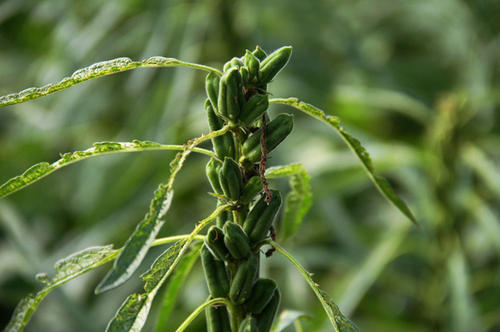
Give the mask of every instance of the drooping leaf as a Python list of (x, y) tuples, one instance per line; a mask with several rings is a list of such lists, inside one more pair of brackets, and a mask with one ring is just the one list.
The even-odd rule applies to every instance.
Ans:
[(109, 323), (106, 331), (140, 331), (150, 310), (151, 304), (159, 289), (173, 272), (188, 250), (192, 242), (196, 239), (199, 232), (219, 215), (223, 211), (230, 207), (228, 205), (221, 205), (208, 217), (200, 221), (192, 232), (185, 238), (177, 242), (162, 253), (155, 261), (150, 268), (142, 277), (145, 283), (143, 293), (130, 295), (125, 302), (120, 308), (114, 317)]
[(192, 249), (182, 260), (169, 281), (167, 288), (163, 296), (163, 300), (155, 329), (158, 332), (166, 331), (167, 326), (167, 322), (176, 302), (179, 292), (189, 273), (200, 255), (201, 243), (198, 245), (193, 245)]
[(284, 330), (288, 327), (292, 325), (296, 321), (300, 319), (311, 319), (309, 318), (311, 317), (304, 313), (299, 311), (289, 310), (285, 310), (280, 313), (280, 314), (274, 323), (271, 332), (280, 332)]
[(267, 243), (273, 247), (282, 255), (286, 258), (298, 269), (317, 297), (329, 319), (334, 331), (339, 332), (349, 332), (358, 331), (358, 327), (343, 315), (336, 304), (331, 299), (327, 293), (320, 289), (318, 284), (312, 279), (312, 274), (307, 271), (295, 258), (282, 247), (274, 241), (268, 240)]
[(208, 66), (186, 62), (174, 58), (170, 58), (159, 56), (155, 56), (141, 61), (133, 61), (129, 58), (123, 57), (96, 63), (76, 71), (69, 77), (63, 78), (60, 82), (46, 85), (41, 87), (26, 89), (17, 93), (9, 94), (4, 96), (0, 96), (0, 107), (19, 103), (44, 96), (59, 91), (90, 79), (138, 68), (151, 67), (176, 67), (183, 66), (213, 72), (220, 76), (221, 72)]
[(265, 175), (269, 178), (273, 178), (286, 176), (290, 176), (290, 184), (291, 190), (285, 198), (284, 209), (281, 225), (281, 237), (284, 240), (294, 235), (297, 231), (305, 215), (312, 205), (312, 193), (310, 184), (311, 178), (301, 164), (294, 164), (290, 165), (273, 167), (267, 170)]
[(328, 115), (320, 109), (310, 104), (302, 102), (297, 98), (278, 98), (270, 99), (269, 103), (278, 103), (291, 106), (325, 123), (337, 131), (338, 133), (344, 141), (360, 160), (367, 174), (377, 188), (386, 199), (396, 207), (411, 221), (417, 225), (417, 222), (411, 211), (407, 206), (396, 194), (389, 183), (382, 177), (376, 174), (369, 154), (359, 141), (342, 128), (340, 121), (337, 117)]
[[(51, 164), (44, 162), (39, 163), (26, 170), (24, 173), (9, 180), (0, 186), (0, 198), (7, 196), (41, 179), (57, 170), (76, 162), (99, 156), (111, 154), (130, 152), (166, 150), (183, 150), (186, 148), (181, 145), (166, 145), (148, 141), (143, 141), (135, 140), (131, 142), (101, 142), (95, 143), (93, 147), (82, 151), (71, 152), (62, 154), (60, 159)], [(212, 156), (214, 155), (211, 151), (200, 148), (193, 148), (192, 151)]]
[(142, 261), (155, 238), (164, 223), (163, 218), (170, 207), (173, 195), (173, 190), (170, 190), (166, 185), (161, 184), (154, 194), (154, 198), (151, 202), (149, 210), (145, 217), (139, 224), (124, 246), (124, 248), (117, 259), (114, 262), (113, 267), (97, 287), (95, 292), (100, 293), (116, 287), (128, 280), (138, 267)]
[(104, 264), (115, 258), (119, 250), (113, 250), (111, 246), (92, 247), (73, 254), (56, 262), (54, 267), (57, 272), (51, 280), (44, 272), (37, 275), (37, 279), (45, 283), (45, 287), (35, 294), (31, 294), (19, 302), (16, 308), (9, 323), (5, 329), (6, 332), (22, 331), (29, 320), (40, 303), (50, 291), (83, 274), (84, 273)]

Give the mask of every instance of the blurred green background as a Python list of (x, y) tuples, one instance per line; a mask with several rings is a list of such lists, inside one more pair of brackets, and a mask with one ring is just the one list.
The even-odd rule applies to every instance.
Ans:
[[(363, 331), (500, 331), (500, 125), (500, 2), (495, 0), (392, 0), (250, 1), (222, 0), (190, 1), (90, 0), (84, 1), (4, 0), (0, 2), (0, 95), (56, 81), (93, 62), (124, 56), (139, 60), (158, 54), (221, 67), (226, 60), (260, 44), (267, 52), (287, 44), (295, 47), (290, 64), (269, 87), (274, 97), (296, 96), (342, 118), (344, 126), (362, 141), (372, 155), (377, 171), (386, 176), (410, 206), (422, 226), (414, 227), (379, 195), (354, 156), (327, 127), (296, 112), (293, 135), (272, 154), (269, 165), (301, 161), (312, 176), (314, 203), (296, 237), (283, 244), (312, 272), (319, 283)], [(0, 201), (0, 326), (5, 326), (18, 300), (42, 286), (33, 277), (39, 271), (51, 272), (54, 261), (85, 247), (112, 243), (120, 247), (145, 213), (156, 185), (167, 178), (172, 152), (151, 152), (98, 158), (78, 163)], [(96, 141), (137, 139), (179, 144), (208, 130), (203, 111), (204, 73), (182, 69), (143, 69), (94, 80), (44, 98), (0, 109), (0, 179), (2, 183), (39, 161), (55, 161), (60, 153), (84, 149)], [(136, 276), (119, 288), (95, 297), (93, 289), (110, 265), (76, 279), (47, 297), (33, 318), (26, 331), (102, 331), (127, 295), (143, 287), (138, 277), (162, 250), (154, 247)], [(161, 236), (186, 233), (214, 207), (215, 200), (206, 193), (211, 189), (203, 174), (206, 157), (192, 154), (176, 183), (176, 195)], [(329, 324), (318, 302), (298, 273), (276, 254), (264, 264), (263, 273), (279, 281), (283, 294), (282, 308), (304, 311), (311, 319), (303, 322), (305, 331), (330, 331)], [(171, 332), (207, 296), (206, 287), (198, 264), (187, 280), (168, 326)], [(159, 313), (160, 292), (144, 330), (153, 330)], [(200, 316), (190, 330), (204, 331), (204, 320)], [(289, 190), (286, 181), (273, 183), (282, 190)], [(274, 106), (273, 114), (286, 108)]]

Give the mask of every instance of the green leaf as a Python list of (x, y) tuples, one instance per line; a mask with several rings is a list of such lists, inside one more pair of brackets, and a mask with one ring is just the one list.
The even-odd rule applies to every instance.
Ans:
[(325, 123), (336, 130), (344, 141), (360, 160), (367, 174), (377, 188), (386, 199), (396, 207), (409, 219), (416, 224), (418, 223), (412, 213), (405, 203), (398, 197), (386, 179), (376, 174), (369, 154), (359, 141), (342, 128), (340, 121), (337, 117), (328, 115), (320, 109), (310, 104), (302, 102), (297, 98), (278, 98), (270, 99), (269, 103), (278, 103), (291, 106)]
[(114, 262), (113, 267), (101, 282), (95, 290), (96, 294), (101, 293), (116, 287), (122, 284), (131, 277), (142, 261), (155, 238), (164, 223), (162, 219), (170, 207), (173, 195), (173, 191), (163, 184), (155, 191), (153, 200), (151, 201), (149, 211), (143, 220), (139, 223), (131, 236), (130, 236), (118, 258)]
[(222, 72), (208, 66), (186, 62), (174, 58), (170, 58), (159, 56), (155, 56), (141, 61), (133, 61), (129, 58), (123, 57), (96, 63), (76, 71), (69, 77), (63, 78), (60, 82), (56, 83), (48, 84), (44, 86), (35, 88), (29, 88), (17, 93), (6, 95), (0, 97), (0, 107), (19, 103), (44, 96), (59, 91), (90, 79), (138, 68), (151, 67), (177, 67), (181, 66), (194, 68), (216, 73), (217, 75), (221, 76)]
[(186, 253), (193, 240), (197, 239), (198, 233), (211, 222), (223, 211), (229, 208), (228, 204), (220, 206), (208, 217), (200, 221), (192, 232), (182, 240), (177, 242), (162, 253), (156, 260), (151, 267), (142, 277), (145, 283), (143, 293), (129, 296), (113, 318), (109, 323), (106, 331), (140, 331), (145, 322), (151, 306), (151, 304), (159, 289), (167, 279), (173, 272)]
[(312, 204), (312, 193), (310, 184), (311, 178), (301, 164), (291, 164), (293, 165), (279, 166), (269, 168), (265, 175), (270, 178), (289, 176), (291, 191), (287, 194), (284, 205), (284, 209), (281, 226), (281, 236), (284, 241), (295, 234)]
[(275, 248), (277, 252), (278, 252), (286, 258), (298, 269), (317, 297), (329, 319), (331, 324), (336, 332), (347, 332), (358, 331), (358, 328), (348, 319), (343, 315), (336, 304), (332, 300), (327, 293), (320, 289), (318, 284), (312, 279), (312, 274), (307, 271), (294, 257), (278, 244), (273, 241), (269, 240), (265, 242)]
[(273, 325), (271, 332), (280, 332), (284, 330), (288, 327), (292, 325), (296, 321), (300, 319), (310, 319), (310, 316), (302, 312), (291, 310), (283, 310)]
[(155, 329), (158, 332), (166, 331), (167, 327), (167, 322), (176, 302), (181, 287), (198, 258), (200, 254), (201, 244), (192, 247), (192, 249), (182, 260), (169, 281), (168, 286), (163, 296), (163, 300)]
[(86, 272), (104, 264), (115, 258), (119, 250), (113, 250), (111, 245), (110, 246), (92, 247), (78, 252), (56, 262), (54, 267), (56, 271), (55, 276), (51, 279), (44, 273), (37, 274), (37, 279), (45, 283), (45, 287), (37, 293), (28, 295), (27, 297), (20, 301), (15, 310), (10, 321), (5, 329), (6, 332), (22, 331), (29, 320), (40, 303), (50, 291), (81, 275)]
[[(186, 148), (181, 145), (166, 145), (148, 141), (143, 141), (135, 140), (131, 142), (99, 142), (94, 144), (93, 147), (85, 150), (61, 154), (61, 158), (53, 163), (42, 162), (35, 165), (28, 169), (24, 173), (9, 180), (0, 186), (0, 198), (5, 197), (43, 178), (57, 170), (76, 162), (99, 156), (111, 154), (130, 152), (166, 150), (183, 150)], [(214, 155), (212, 151), (193, 147), (192, 151), (204, 154), (213, 157)]]

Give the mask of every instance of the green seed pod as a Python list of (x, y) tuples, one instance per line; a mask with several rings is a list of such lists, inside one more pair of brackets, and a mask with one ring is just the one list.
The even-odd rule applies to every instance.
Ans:
[(220, 79), (219, 76), (212, 72), (211, 72), (206, 76), (205, 83), (205, 87), (207, 95), (214, 109), (218, 108), (217, 107), (217, 103), (219, 90)]
[[(265, 144), (268, 153), (271, 151), (277, 146), (289, 135), (293, 128), (293, 118), (290, 114), (281, 113), (266, 126)], [(261, 157), (261, 149), (260, 140), (262, 129), (260, 129), (250, 135), (244, 143), (242, 149), (243, 156), (241, 162), (247, 160), (252, 163), (259, 161)]]
[[(222, 159), (225, 157), (234, 157), (235, 151), (234, 139), (231, 133), (227, 131), (224, 135), (213, 138), (212, 141), (213, 147), (218, 158)], [(205, 107), (207, 115), (208, 122), (210, 130), (213, 131), (220, 130), (224, 124), (222, 119), (217, 116), (211, 103), (208, 99), (205, 103)]]
[(213, 255), (222, 261), (225, 261), (231, 256), (225, 244), (224, 234), (222, 229), (216, 226), (212, 226), (207, 233), (204, 242)]
[(248, 260), (244, 261), (239, 265), (232, 281), (229, 293), (229, 296), (232, 302), (238, 305), (244, 303), (250, 294), (252, 288), (258, 272), (258, 261), (257, 256), (251, 255)]
[(247, 85), (250, 80), (250, 76), (248, 68), (245, 66), (243, 66), (239, 69), (242, 80), (243, 85)]
[(260, 63), (259, 59), (253, 54), (249, 51), (247, 49), (245, 55), (244, 60), (245, 66), (248, 67), (249, 72), (251, 78), (258, 77), (259, 73)]
[(223, 193), (219, 180), (219, 172), (222, 165), (219, 161), (213, 158), (206, 164), (206, 175), (215, 193), (222, 195)]
[(240, 203), (245, 204), (249, 204), (257, 194), (261, 191), (262, 191), (263, 187), (261, 178), (258, 176), (254, 176), (248, 180), (244, 187), (240, 197)]
[(238, 68), (244, 65), (244, 64), (242, 60), (236, 57), (233, 57), (232, 59), (225, 63), (223, 67), (223, 71), (225, 72), (229, 71), (232, 67), (234, 67)]
[(269, 106), (269, 98), (267, 94), (255, 94), (247, 101), (242, 110), (239, 118), (241, 122), (248, 126), (257, 118), (265, 112)]
[[(223, 211), (217, 216), (216, 221), (216, 225), (220, 228), (222, 228), (227, 221), (231, 221), (233, 220), (232, 211), (226, 210), (224, 211)], [(221, 205), (223, 203), (220, 201), (219, 200), (217, 206)]]
[(259, 242), (265, 238), (281, 205), (281, 197), (280, 192), (276, 190), (272, 190), (272, 196), (269, 205), (265, 202), (265, 196), (261, 197), (253, 207), (249, 213), (244, 223), (243, 227), (251, 242), (254, 244)]
[(235, 223), (231, 222), (225, 224), (223, 228), (224, 236), (223, 240), (226, 248), (234, 258), (239, 260), (248, 258), (247, 257), (251, 254), (251, 250), (248, 237), (241, 227)]
[(222, 304), (216, 304), (218, 305), (213, 305), (206, 308), (206, 312), (207, 330), (209, 332), (231, 332), (231, 329), (229, 315), (226, 307)]
[(259, 46), (257, 45), (255, 50), (251, 53), (256, 56), (255, 57), (261, 61), (262, 61), (267, 57), (267, 53)]
[(292, 50), (292, 46), (286, 46), (278, 49), (272, 53), (261, 62), (259, 73), (259, 79), (261, 83), (266, 83), (270, 82), (287, 63), (291, 55)]
[(238, 332), (259, 332), (256, 319), (250, 315), (246, 317), (241, 324), (239, 329)]
[(218, 104), (218, 111), (220, 115), (224, 117), (234, 121), (237, 119), (240, 112), (240, 104), (244, 102), (244, 98), (242, 88), (242, 79), (237, 67), (233, 67), (223, 74), (219, 87)]
[(252, 289), (250, 296), (245, 303), (245, 305), (248, 311), (254, 314), (259, 314), (263, 311), (265, 307), (271, 300), (273, 295), (277, 288), (277, 285), (275, 281), (271, 279), (258, 279), (255, 283)]
[(241, 171), (237, 163), (232, 159), (226, 157), (222, 166), (219, 173), (219, 181), (223, 192), (225, 196), (233, 200), (239, 200), (240, 194), (242, 187), (242, 176)]
[(255, 316), (257, 320), (258, 330), (260, 332), (269, 332), (271, 328), (280, 304), (281, 297), (279, 289), (276, 289), (270, 301), (264, 308), (261, 313)]
[(201, 258), (207, 284), (210, 293), (212, 297), (226, 297), (228, 293), (229, 287), (229, 280), (225, 265), (223, 261), (217, 259), (210, 251), (206, 245), (203, 245), (201, 251)]

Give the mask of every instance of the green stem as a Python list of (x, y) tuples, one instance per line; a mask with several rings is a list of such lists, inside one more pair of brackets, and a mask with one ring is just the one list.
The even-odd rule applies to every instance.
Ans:
[(207, 307), (214, 304), (218, 304), (222, 303), (226, 305), (229, 309), (232, 305), (227, 299), (223, 298), (214, 298), (216, 299), (209, 300), (203, 303), (194, 310), (177, 329), (176, 332), (180, 332), (184, 331), (195, 318)]

